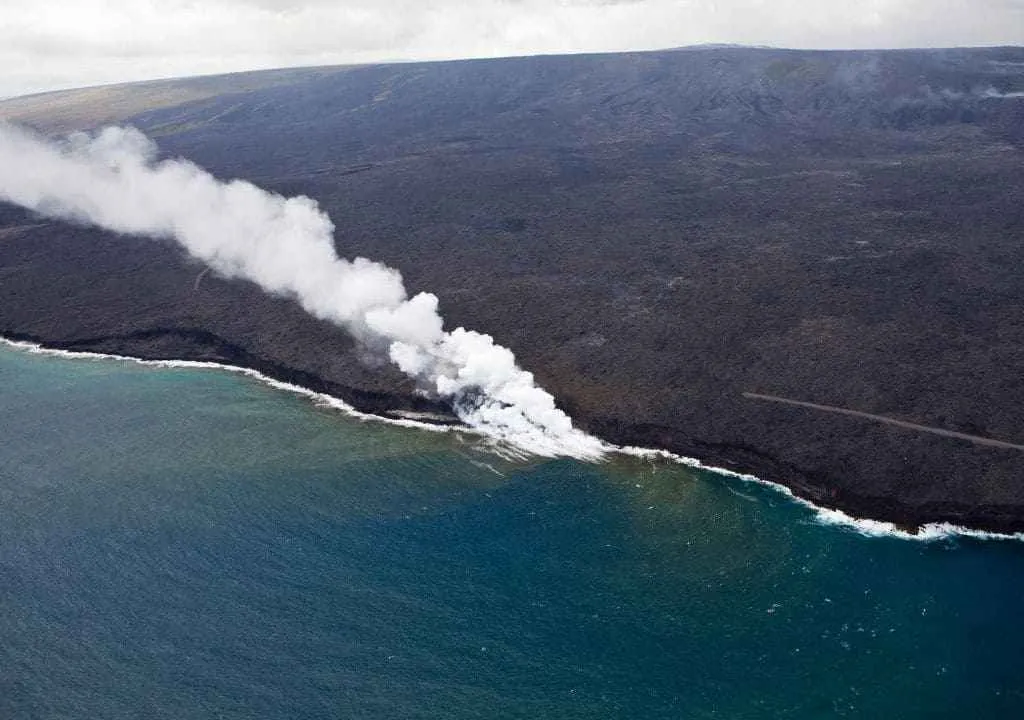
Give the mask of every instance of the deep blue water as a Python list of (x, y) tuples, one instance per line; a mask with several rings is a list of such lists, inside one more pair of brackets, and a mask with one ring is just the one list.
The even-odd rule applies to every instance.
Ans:
[(158, 369), (117, 362), (42, 357), (0, 347), (0, 718), (54, 718), (1015, 718), (1024, 716), (1024, 543), (964, 540), (923, 543), (873, 538), (814, 523), (812, 514), (769, 489), (665, 464), (623, 458), (598, 467), (565, 460), (510, 463), (476, 449), (472, 438), (360, 422), (239, 375), (206, 370)]

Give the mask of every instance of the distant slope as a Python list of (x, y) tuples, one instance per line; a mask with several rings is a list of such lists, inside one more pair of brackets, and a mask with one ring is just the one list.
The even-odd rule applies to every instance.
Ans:
[[(127, 121), (154, 134), (165, 152), (194, 159), (221, 176), (242, 176), (284, 193), (317, 197), (337, 223), (339, 252), (373, 257), (401, 268), (413, 288), (437, 291), (449, 321), (492, 333), (516, 352), (584, 426), (615, 441), (660, 446), (787, 483), (805, 496), (852, 512), (898, 521), (948, 520), (999, 529), (1024, 528), (1024, 457), (1019, 452), (743, 398), (744, 391), (798, 398), (956, 432), (1024, 444), (1024, 244), (1024, 64), (1024, 48), (861, 53), (709, 48), (684, 51), (310, 69), (179, 80), (31, 97), (0, 103), (0, 116), (53, 131)], [(170, 246), (37, 220), (0, 205), (0, 331), (53, 343), (149, 355), (230, 358), (334, 392), (369, 409), (409, 406), (411, 389), (395, 372), (365, 364), (343, 334), (248, 285), (207, 276)]]
[(28, 125), (50, 132), (69, 131), (125, 121), (143, 112), (175, 107), (213, 98), (309, 81), (322, 76), (347, 71), (346, 67), (290, 69), (236, 73), (232, 74), (90, 87), (72, 90), (33, 94), (0, 101), (0, 118)]

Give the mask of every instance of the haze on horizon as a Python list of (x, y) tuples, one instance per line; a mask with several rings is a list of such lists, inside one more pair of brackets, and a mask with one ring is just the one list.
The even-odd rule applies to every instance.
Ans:
[(825, 49), (1024, 45), (1024, 0), (818, 0), (812, 4), (802, 0), (372, 0), (50, 0), (5, 0), (0, 20), (0, 97), (89, 85), (278, 67), (608, 51), (645, 50), (709, 43), (727, 43)]

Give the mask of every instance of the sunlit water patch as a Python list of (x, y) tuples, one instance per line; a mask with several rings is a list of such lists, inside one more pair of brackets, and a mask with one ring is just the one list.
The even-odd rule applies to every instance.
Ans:
[(0, 718), (537, 718), (1016, 717), (1024, 706), (1024, 634), (1019, 621), (1024, 593), (1024, 544), (952, 539), (928, 544), (865, 536), (815, 522), (813, 512), (764, 487), (666, 462), (623, 457), (596, 466), (568, 460), (519, 460), (488, 453), (472, 435), (366, 423), (238, 374), (35, 356), (0, 347), (0, 694)]

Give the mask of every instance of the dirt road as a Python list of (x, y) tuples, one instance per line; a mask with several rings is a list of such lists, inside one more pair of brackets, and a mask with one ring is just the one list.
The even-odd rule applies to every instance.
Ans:
[(778, 403), (821, 411), (862, 418), (903, 428), (967, 441), (986, 446), (1024, 451), (1024, 445), (1007, 442), (909, 422), (889, 417), (843, 408), (790, 399), (782, 397), (748, 392), (743, 392), (743, 396), (749, 399)]

